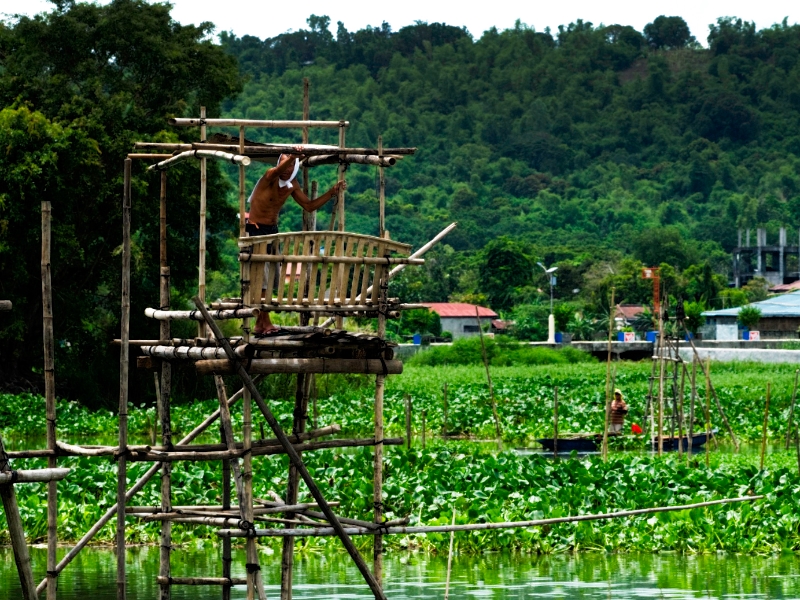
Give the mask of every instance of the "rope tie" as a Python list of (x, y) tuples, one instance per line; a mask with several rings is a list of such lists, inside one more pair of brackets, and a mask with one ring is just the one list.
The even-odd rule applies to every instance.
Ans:
[(17, 470), (11, 470), (11, 474), (10, 483), (13, 484), (17, 482), (19, 477), (18, 472)]
[(246, 563), (245, 566), (248, 574), (254, 574), (260, 571), (261, 569), (258, 563)]
[(48, 570), (46, 573), (48, 577), (52, 577), (54, 578), (58, 577), (59, 573), (59, 571), (53, 571)]

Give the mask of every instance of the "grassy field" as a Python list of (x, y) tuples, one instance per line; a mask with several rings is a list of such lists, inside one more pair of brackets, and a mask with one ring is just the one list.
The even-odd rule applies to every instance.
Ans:
[[(426, 449), (386, 448), (386, 517), (411, 516), (411, 523), (434, 524), (449, 522), (455, 505), (458, 522), (506, 521), (686, 503), (753, 492), (768, 494), (766, 501), (620, 520), (509, 531), (458, 534), (457, 545), (463, 553), (506, 548), (534, 552), (597, 551), (768, 552), (800, 550), (800, 515), (794, 499), (800, 490), (796, 455), (776, 448), (768, 457), (766, 469), (759, 472), (757, 453), (712, 453), (711, 468), (704, 467), (702, 454), (687, 461), (674, 455), (660, 458), (643, 453), (614, 453), (607, 464), (595, 456), (554, 461), (543, 456), (497, 451), (495, 444), (433, 440)], [(602, 429), (605, 366), (596, 362), (539, 366), (493, 367), (492, 374), (507, 447), (551, 433), (553, 387), (559, 386), (562, 431), (586, 431)], [(442, 429), (442, 387), (448, 385), (448, 432), (490, 437), (494, 430), (483, 368), (472, 366), (408, 367), (403, 375), (390, 379), (386, 402), (387, 435), (403, 435), (403, 396), (413, 397), (417, 433), (422, 409), (426, 411), (429, 437)], [(749, 364), (714, 364), (712, 373), (716, 388), (739, 437), (753, 441), (760, 436), (766, 380), (772, 383), (770, 434), (775, 449), (784, 433), (795, 368)], [(69, 458), (58, 463), (76, 468), (60, 486), (60, 536), (65, 540), (77, 539), (114, 500), (115, 464), (106, 459)], [(317, 452), (306, 461), (328, 498), (340, 501), (343, 515), (364, 517), (372, 510), (371, 448)], [(340, 423), (347, 434), (372, 435), (372, 384), (369, 378), (319, 377), (318, 424)], [(17, 447), (42, 443), (33, 437), (44, 429), (44, 402), (39, 396), (0, 396), (0, 429)], [(177, 465), (173, 474), (174, 504), (218, 503), (222, 481), (219, 464)], [(76, 403), (59, 402), (59, 428), (70, 442), (115, 435), (116, 418), (110, 411), (90, 412)], [(640, 418), (650, 372), (648, 363), (618, 363), (616, 381), (631, 405), (632, 421)], [(30, 539), (41, 540), (45, 535), (44, 486), (18, 486), (21, 507)], [(256, 460), (255, 496), (285, 489), (287, 461), (283, 456)], [(174, 408), (174, 424), (180, 435), (190, 429), (217, 405), (210, 398)], [(446, 548), (447, 535), (391, 536), (388, 547)], [(153, 428), (154, 409), (131, 406), (130, 421), (134, 435), (147, 439)], [(131, 542), (154, 542), (157, 538), (157, 525), (129, 523)], [(197, 535), (213, 539), (213, 530), (174, 526), (177, 543), (188, 542)], [(137, 504), (158, 504), (157, 478), (137, 497)], [(268, 398), (279, 398), (282, 387), (291, 389), (290, 381), (275, 380), (265, 390)], [(273, 401), (282, 422), (288, 423), (292, 404), (280, 399)], [(300, 546), (312, 550), (336, 542), (308, 538)], [(43, 461), (18, 460), (14, 468), (42, 467)], [(147, 465), (133, 463), (128, 469), (131, 482)], [(113, 522), (97, 539), (105, 542), (113, 538)]]

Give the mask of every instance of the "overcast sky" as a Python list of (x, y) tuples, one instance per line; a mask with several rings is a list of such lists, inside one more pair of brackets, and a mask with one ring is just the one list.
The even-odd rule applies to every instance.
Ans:
[[(217, 31), (232, 31), (239, 36), (247, 34), (263, 38), (306, 27), (306, 19), (310, 14), (327, 15), (331, 18), (331, 29), (335, 34), (337, 21), (342, 21), (350, 32), (369, 25), (378, 26), (385, 20), (395, 30), (418, 21), (439, 22), (466, 27), (475, 38), (493, 26), (504, 29), (512, 27), (517, 19), (541, 31), (548, 26), (555, 31), (560, 24), (568, 24), (580, 18), (594, 23), (630, 25), (641, 31), (645, 25), (661, 14), (681, 16), (686, 20), (696, 38), (705, 45), (709, 25), (721, 16), (735, 16), (755, 23), (759, 29), (781, 22), (787, 16), (790, 24), (800, 22), (800, 2), (783, 0), (669, 0), (656, 0), (651, 2), (610, 0), (568, 0), (540, 2), (499, 2), (408, 0), (389, 2), (384, 0), (332, 2), (313, 0), (280, 3), (258, 0), (173, 0), (173, 18), (184, 24), (210, 21), (216, 24)], [(53, 5), (44, 0), (0, 0), (0, 13), (7, 15), (18, 13), (30, 15), (50, 10)]]

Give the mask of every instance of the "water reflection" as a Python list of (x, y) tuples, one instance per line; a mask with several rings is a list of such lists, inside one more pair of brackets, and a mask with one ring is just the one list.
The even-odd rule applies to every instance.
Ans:
[[(682, 600), (709, 598), (746, 600), (751, 599), (800, 599), (800, 558), (793, 556), (758, 557), (649, 555), (605, 555), (551, 556), (543, 557), (501, 553), (475, 557), (459, 557), (455, 560), (451, 588), (451, 598), (489, 598), (496, 600), (547, 598), (565, 599), (658, 598)], [(346, 555), (337, 553), (298, 555), (294, 599), (299, 600), (338, 600), (372, 597)], [(447, 557), (395, 553), (385, 557), (386, 593), (393, 600), (430, 599), (443, 598)], [(84, 551), (68, 569), (59, 585), (59, 598), (66, 600), (115, 600), (115, 555), (109, 548), (91, 548)], [(158, 549), (153, 547), (129, 548), (128, 559), (129, 600), (151, 600), (156, 594), (155, 578), (158, 567)], [(220, 575), (219, 548), (208, 545), (181, 549), (174, 554), (173, 576)], [(0, 600), (17, 600), (20, 596), (12, 554), (9, 548), (0, 548)], [(279, 556), (262, 554), (262, 562), (269, 598), (279, 598)], [(203, 600), (221, 597), (220, 590), (207, 587), (174, 587), (174, 600)], [(37, 576), (43, 574), (46, 556), (45, 549), (33, 548), (32, 553)], [(235, 576), (244, 576), (244, 554), (238, 550), (235, 554)], [(245, 589), (234, 588), (232, 598), (245, 598)]]

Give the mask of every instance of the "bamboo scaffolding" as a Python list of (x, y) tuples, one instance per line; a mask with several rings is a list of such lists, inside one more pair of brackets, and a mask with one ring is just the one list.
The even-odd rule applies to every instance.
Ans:
[(364, 165), (377, 166), (381, 168), (395, 166), (398, 160), (402, 160), (402, 155), (383, 155), (379, 149), (379, 156), (364, 154), (323, 154), (307, 157), (301, 163), (304, 167), (309, 168), (323, 165), (347, 163), (348, 164), (360, 164)]
[(286, 120), (265, 120), (243, 119), (225, 119), (170, 118), (168, 121), (170, 125), (182, 127), (203, 126), (230, 127), (279, 128), (325, 128), (348, 127), (350, 123), (344, 120), (336, 121), (308, 120), (310, 121)]
[[(199, 223), (198, 290), (198, 296), (205, 304), (206, 292), (206, 237), (207, 185), (207, 158), (201, 154), (200, 163), (200, 178)], [(205, 324), (199, 321), (198, 326), (198, 337), (203, 338), (207, 336)], [(200, 131), (200, 139), (201, 143), (206, 143), (206, 126), (201, 124)], [(200, 108), (201, 119), (204, 119), (206, 115), (206, 108), (202, 105)]]
[[(318, 508), (318, 504), (305, 502), (294, 505), (286, 505), (283, 501), (279, 502), (271, 502), (261, 501), (254, 499), (255, 503), (259, 506), (253, 508), (254, 515), (277, 514), (283, 513), (287, 511), (294, 512), (303, 511)], [(239, 509), (225, 509), (224, 505), (176, 505), (172, 507), (173, 512), (178, 513), (192, 512), (206, 514), (218, 514), (227, 513), (223, 516), (234, 516), (239, 513)], [(126, 513), (155, 514), (159, 514), (160, 510), (160, 506), (134, 506), (130, 505), (126, 507)], [(338, 507), (340, 502), (329, 502), (330, 507)]]
[[(129, 349), (128, 345), (130, 318), (131, 238), (131, 160), (127, 158), (124, 163), (123, 226), (122, 263), (121, 320), (120, 383), (120, 392), (118, 413), (119, 417), (119, 439), (118, 444), (121, 449), (127, 447), (127, 428)], [(125, 529), (126, 475), (127, 471), (126, 458), (123, 454), (118, 461), (116, 546), (117, 556), (117, 600), (126, 600), (126, 572)]]
[[(309, 473), (301, 459), (285, 434), (247, 372), (242, 365), (237, 365), (237, 373), (247, 389), (252, 395), (264, 417), (288, 454), (290, 461), (295, 467), (324, 514), (332, 526), (332, 530), (337, 534), (375, 596), (380, 600), (385, 600), (386, 597), (358, 551), (340, 523)], [(198, 309), (203, 312), (203, 316), (216, 337), (223, 345), (226, 350), (231, 361), (235, 361), (235, 356), (229, 344), (205, 307), (196, 297), (194, 301)], [(248, 537), (248, 542), (254, 542), (253, 537)]]
[(147, 171), (160, 171), (174, 166), (191, 158), (197, 158), (203, 160), (207, 158), (212, 158), (231, 163), (242, 167), (251, 165), (251, 158), (240, 154), (234, 154), (218, 150), (187, 150), (148, 167)]
[[(56, 572), (61, 573), (91, 540), (118, 512), (119, 505), (115, 502), (68, 552), (56, 566)], [(161, 463), (156, 463), (149, 468), (134, 484), (127, 492), (125, 496), (126, 502), (135, 496), (145, 486), (161, 467)], [(188, 444), (204, 432), (219, 416), (219, 409), (208, 417), (199, 425), (180, 440), (177, 446)], [(244, 387), (228, 399), (228, 406), (232, 405), (244, 395)], [(44, 579), (36, 588), (38, 593), (45, 589), (48, 579)], [(254, 383), (260, 380), (260, 375), (253, 379)]]
[[(163, 346), (142, 346), (141, 351), (144, 355), (151, 356), (167, 360), (205, 360), (225, 358), (224, 349), (217, 347), (185, 347)], [(335, 354), (337, 347), (331, 346), (310, 347), (301, 341), (290, 341), (282, 343), (279, 341), (262, 349), (252, 345), (235, 347), (234, 350), (238, 358), (281, 358), (274, 355), (277, 350), (296, 351), (313, 348), (318, 354)]]
[(386, 232), (385, 217), (385, 179), (384, 164), (382, 164), (384, 156), (382, 134), (378, 138), (378, 155), (381, 160), (379, 164), (378, 175), (379, 173), (379, 237), (383, 238)]
[(399, 257), (366, 257), (344, 256), (324, 256), (261, 254), (239, 253), (239, 262), (270, 263), (282, 263), (291, 262), (292, 264), (303, 263), (335, 264), (376, 265), (406, 265), (410, 264), (415, 265), (422, 265), (426, 262), (422, 259)]
[[(247, 372), (268, 374), (275, 373), (347, 373), (376, 374), (401, 374), (403, 370), (403, 363), (398, 360), (326, 358), (279, 358), (277, 359), (256, 359), (245, 361)], [(217, 359), (213, 360), (200, 360), (194, 363), (198, 374), (228, 374), (237, 372), (239, 366), (243, 366), (240, 361), (232, 362), (226, 359)]]
[[(43, 319), (43, 345), (47, 428), (46, 432), (47, 448), (55, 453), (48, 457), (48, 469), (57, 469), (57, 460), (55, 454), (57, 434), (56, 429), (56, 415), (54, 352), (53, 308), (51, 266), (51, 232), (52, 228), (51, 205), (49, 201), (42, 201), (41, 206), (41, 223), (42, 229), (41, 252), (42, 301)], [(58, 501), (56, 479), (51, 479), (48, 484), (47, 503), (47, 576), (50, 584), (47, 588), (47, 600), (56, 600), (55, 570), (56, 562)]]
[[(765, 499), (765, 495), (755, 495), (722, 499), (690, 504), (639, 509), (606, 513), (512, 522), (480, 523), (457, 525), (423, 526), (396, 526), (374, 530), (363, 528), (348, 528), (344, 531), (349, 535), (376, 535), (378, 530), (383, 535), (404, 534), (444, 533), (454, 531), (478, 531), (546, 526), (564, 523), (611, 519), (700, 508), (724, 504), (755, 501)], [(255, 532), (228, 529), (217, 531), (219, 537), (246, 537), (251, 534), (260, 537), (279, 537), (285, 535), (312, 537), (336, 535), (332, 528), (319, 528), (315, 529), (256, 529)]]
[[(20, 581), (23, 600), (37, 600), (37, 591), (34, 583), (31, 560), (17, 501), (14, 486), (10, 484), (0, 486), (0, 497), (2, 501), (15, 562)], [(14, 481), (13, 474), (21, 472), (11, 471), (9, 465), (2, 438), (0, 436), (0, 475), (9, 475), (9, 482)]]

